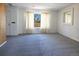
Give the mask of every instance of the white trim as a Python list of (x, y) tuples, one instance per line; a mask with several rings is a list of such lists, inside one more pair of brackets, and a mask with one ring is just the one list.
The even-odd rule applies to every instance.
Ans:
[(63, 34), (64, 33), (58, 33), (66, 37), (76, 41), (79, 42), (79, 40), (77, 38), (68, 36)]
[(6, 43), (8, 42), (6, 41), (4, 42), (1, 44), (0, 43), (0, 47), (1, 47)]

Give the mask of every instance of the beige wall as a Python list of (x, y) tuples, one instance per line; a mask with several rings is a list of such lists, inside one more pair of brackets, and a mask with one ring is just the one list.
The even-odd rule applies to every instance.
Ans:
[(58, 16), (58, 12), (56, 11), (51, 11), (50, 14), (51, 14), (50, 21), (50, 27), (48, 33), (57, 33), (57, 24)]
[[(59, 11), (58, 26), (58, 32), (72, 39), (79, 41), (79, 4), (74, 4), (72, 5), (67, 7)], [(70, 25), (66, 24), (63, 23), (63, 13), (66, 9), (70, 9), (68, 8), (74, 8), (74, 25)]]

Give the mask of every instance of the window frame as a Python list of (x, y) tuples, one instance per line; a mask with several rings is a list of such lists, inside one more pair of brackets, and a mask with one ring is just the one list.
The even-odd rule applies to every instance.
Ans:
[[(41, 22), (41, 14), (39, 13), (34, 13), (34, 27), (40, 27), (41, 25), (40, 26)], [(35, 14), (40, 15), (39, 18), (40, 16), (40, 22), (39, 26), (35, 26)]]
[[(66, 9), (63, 14), (63, 23), (66, 24), (73, 25), (74, 23), (74, 8), (68, 8), (70, 9)], [(66, 18), (65, 17), (66, 13), (70, 13), (71, 15), (71, 23), (66, 22)]]

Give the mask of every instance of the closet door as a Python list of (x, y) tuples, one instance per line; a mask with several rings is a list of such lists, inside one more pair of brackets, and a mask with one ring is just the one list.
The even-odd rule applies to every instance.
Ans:
[(0, 2), (0, 44), (4, 42), (6, 39), (6, 30), (5, 32), (6, 28), (5, 23), (6, 23), (5, 14), (5, 4), (1, 4)]

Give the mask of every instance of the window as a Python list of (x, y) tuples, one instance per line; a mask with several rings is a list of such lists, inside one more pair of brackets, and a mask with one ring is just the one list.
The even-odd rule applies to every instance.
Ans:
[(73, 10), (71, 10), (73, 9), (69, 10), (65, 12), (64, 13), (64, 23), (67, 24), (72, 24), (73, 22)]
[(41, 18), (41, 14), (34, 14), (34, 27), (40, 27)]

